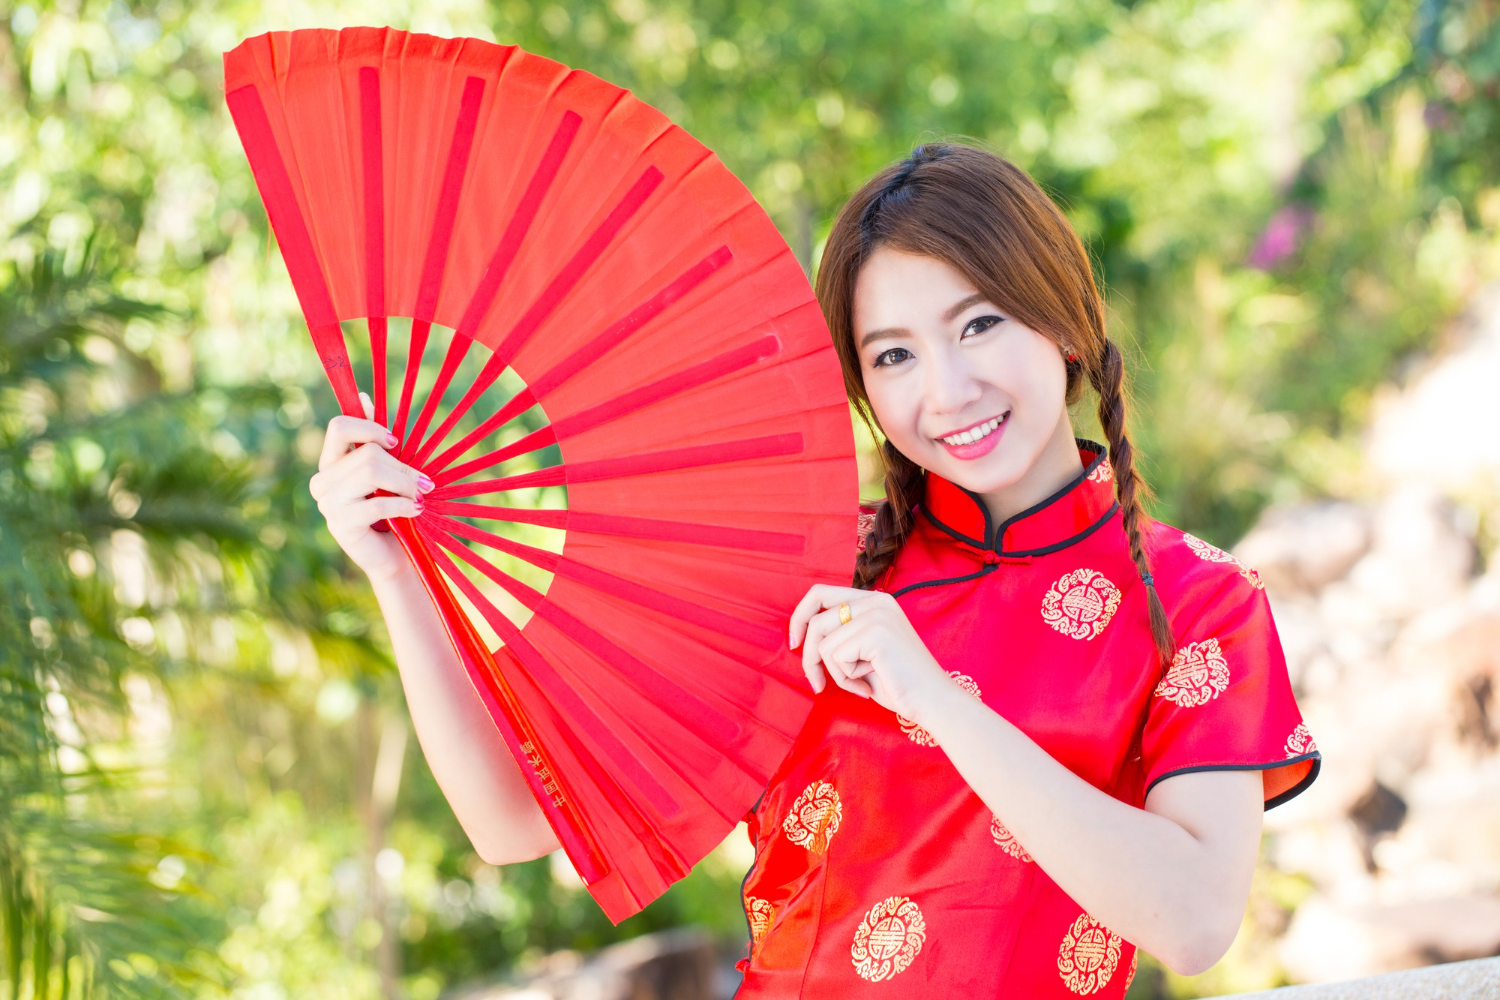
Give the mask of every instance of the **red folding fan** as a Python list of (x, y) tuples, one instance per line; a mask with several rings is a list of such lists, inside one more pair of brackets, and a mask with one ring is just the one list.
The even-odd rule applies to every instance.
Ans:
[[(623, 89), (515, 47), (372, 28), (276, 32), (249, 39), (225, 55), (226, 97), (312, 336), (343, 413), (362, 416), (355, 370), (369, 368), (377, 417), (400, 437), (399, 456), (438, 483), (419, 517), (389, 522), (431, 594), (462, 662), (574, 866), (612, 922), (637, 913), (715, 847), (754, 802), (795, 738), (812, 703), (797, 654), (786, 649), (786, 619), (811, 582), (848, 583), (856, 553), (857, 479), (850, 417), (838, 362), (809, 282), (768, 217), (726, 167), (688, 133)], [(499, 642), (493, 653), (481, 633), (486, 624)]]

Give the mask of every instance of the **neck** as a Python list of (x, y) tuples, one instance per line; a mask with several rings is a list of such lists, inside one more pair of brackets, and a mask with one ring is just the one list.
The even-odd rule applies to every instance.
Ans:
[(1058, 425), (1036, 460), (1020, 479), (1006, 487), (980, 495), (989, 511), (994, 524), (1000, 524), (1011, 517), (1039, 503), (1060, 490), (1076, 477), (1083, 470), (1069, 417), (1064, 410)]

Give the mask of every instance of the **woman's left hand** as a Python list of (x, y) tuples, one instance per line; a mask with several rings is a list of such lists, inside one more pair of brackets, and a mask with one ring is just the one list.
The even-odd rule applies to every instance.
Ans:
[[(826, 685), (820, 661), (837, 685), (861, 697), (870, 698), (898, 715), (919, 722), (918, 714), (936, 685), (953, 683), (923, 643), (894, 597), (884, 592), (815, 583), (793, 610), (789, 625), (789, 647), (795, 649), (801, 643), (803, 668), (815, 693)], [(838, 608), (847, 601), (852, 619), (841, 624)]]

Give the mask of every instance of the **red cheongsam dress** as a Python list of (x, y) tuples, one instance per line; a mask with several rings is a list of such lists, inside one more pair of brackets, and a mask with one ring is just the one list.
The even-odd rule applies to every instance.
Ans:
[[(1161, 666), (1150, 632), (1146, 591), (1128, 551), (1106, 454), (1098, 443), (1079, 441), (1083, 470), (1072, 483), (1034, 507), (994, 526), (980, 497), (929, 471), (912, 531), (876, 588), (893, 594), (936, 660), (962, 688), (1014, 724), (1073, 772), (1112, 797), (1141, 808), (1151, 787), (1168, 776), (1202, 770), (1261, 771), (1266, 809), (1288, 800), (1313, 783), (1321, 760), (1297, 707), (1263, 586), (1256, 573), (1222, 550), (1164, 524), (1144, 528), (1151, 567), (1179, 648), (1170, 667)], [(1035, 862), (961, 776), (931, 735), (912, 721), (830, 683), (817, 696), (805, 726), (746, 819), (756, 854), (741, 891), (750, 937), (737, 1000), (833, 1000), (846, 997), (933, 998), (1120, 998), (1137, 968), (1135, 948), (1073, 901)]]

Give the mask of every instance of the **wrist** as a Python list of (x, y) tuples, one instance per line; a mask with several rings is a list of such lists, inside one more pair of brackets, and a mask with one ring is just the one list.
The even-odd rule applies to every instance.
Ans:
[(930, 681), (918, 691), (914, 699), (912, 720), (930, 733), (935, 732), (935, 723), (952, 716), (956, 696), (971, 697), (934, 661), (934, 671)]
[(371, 583), (372, 587), (378, 590), (389, 587), (403, 588), (409, 581), (417, 580), (416, 568), (397, 544), (397, 551), (391, 553), (389, 557), (368, 568), (362, 567)]

